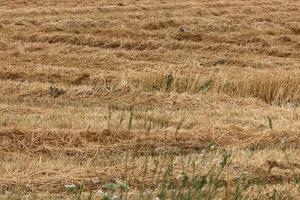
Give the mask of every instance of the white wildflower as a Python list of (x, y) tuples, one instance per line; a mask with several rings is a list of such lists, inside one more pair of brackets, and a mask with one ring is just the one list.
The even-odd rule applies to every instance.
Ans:
[(68, 190), (72, 190), (76, 189), (76, 185), (72, 184), (65, 184), (65, 189)]
[(97, 190), (96, 194), (99, 198), (100, 196), (101, 198), (106, 196), (108, 194), (105, 193), (101, 190)]
[(175, 178), (178, 180), (182, 180), (183, 179), (183, 175), (181, 174), (180, 174)]
[(100, 179), (97, 177), (96, 177), (92, 179), (92, 183), (95, 184), (99, 184), (100, 183)]

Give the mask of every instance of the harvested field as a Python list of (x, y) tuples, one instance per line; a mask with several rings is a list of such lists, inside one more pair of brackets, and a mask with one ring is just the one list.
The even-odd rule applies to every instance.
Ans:
[(255, 0), (251, 1), (233, 0), (186, 0), (150, 0), (70, 0), (66, 1), (52, 0), (11, 0), (0, 2), (0, 199), (186, 199), (300, 199), (300, 6), (300, 2), (295, 0)]

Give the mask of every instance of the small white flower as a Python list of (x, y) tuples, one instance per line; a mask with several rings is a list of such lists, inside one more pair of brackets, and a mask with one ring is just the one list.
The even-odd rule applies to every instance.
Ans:
[(175, 178), (178, 180), (182, 180), (183, 176), (184, 175), (180, 174)]
[(72, 184), (65, 184), (65, 189), (70, 190), (72, 190), (76, 188), (76, 185)]
[(206, 154), (206, 150), (204, 148), (202, 151), (201, 149), (200, 157), (203, 158), (204, 158), (204, 157)]
[(95, 184), (99, 184), (100, 182), (99, 178), (97, 177), (96, 177), (92, 179), (92, 183)]
[(96, 194), (98, 197), (102, 197), (106, 196), (106, 192), (105, 194), (102, 190), (98, 190), (96, 193)]
[(285, 105), (291, 110), (295, 108), (296, 106), (297, 105), (292, 102), (290, 102)]
[(160, 198), (159, 197), (155, 197), (155, 200), (160, 200)]

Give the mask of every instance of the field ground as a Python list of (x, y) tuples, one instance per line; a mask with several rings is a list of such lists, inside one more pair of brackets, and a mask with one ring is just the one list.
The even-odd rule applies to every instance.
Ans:
[(66, 1), (52, 0), (12, 0), (0, 1), (0, 199), (46, 199), (50, 197), (65, 199), (122, 199), (288, 199), (300, 199), (300, 107), (300, 45), (300, 2), (296, 0), (256, 0), (250, 1), (230, 0), (150, 0), (70, 0)]

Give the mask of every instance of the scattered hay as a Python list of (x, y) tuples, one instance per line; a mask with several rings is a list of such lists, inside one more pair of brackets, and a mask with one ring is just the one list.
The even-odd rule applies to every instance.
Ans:
[(121, 141), (133, 139), (133, 137), (130, 133), (129, 131), (115, 131), (107, 129), (100, 132), (87, 130), (87, 131), (81, 133), (81, 135), (84, 139), (85, 137), (88, 142), (95, 142), (98, 144), (112, 144), (121, 142)]
[(184, 41), (197, 42), (201, 42), (203, 39), (203, 34), (199, 33), (184, 32), (180, 31), (182, 32), (176, 34), (173, 38), (174, 39), (178, 41)]
[[(90, 0), (84, 1), (33, 1), (16, 0), (0, 2), (0, 86), (1, 90), (0, 113), (0, 198), (12, 197), (20, 190), (24, 191), (18, 199), (25, 197), (31, 198), (31, 194), (46, 192), (63, 196), (70, 195), (66, 190), (78, 190), (83, 184), (87, 193), (98, 190), (105, 192), (104, 184), (125, 183), (130, 189), (129, 199), (148, 190), (161, 199), (166, 189), (166, 200), (174, 193), (198, 190), (198, 186), (213, 179), (217, 184), (203, 190), (203, 200), (212, 190), (220, 194), (207, 199), (252, 199), (260, 197), (266, 199), (297, 199), (299, 192), (296, 182), (300, 174), (299, 159), (299, 108), (300, 98), (299, 65), (299, 24), (295, 16), (299, 13), (298, 2), (289, 0), (285, 6), (275, 1), (240, 1), (230, 2), (196, 1), (134, 1), (124, 0), (115, 2)], [(217, 178), (209, 173), (223, 164), (222, 155), (230, 153), (232, 157)], [(190, 195), (187, 199), (198, 199)]]
[(27, 153), (33, 152), (41, 147), (46, 146), (56, 148), (81, 147), (84, 145), (84, 141), (80, 138), (78, 134), (73, 134), (68, 132), (52, 131), (24, 131), (16, 129), (5, 129), (0, 131), (0, 138), (1, 144), (0, 151), (9, 152), (20, 152)]
[(66, 92), (66, 91), (60, 88), (55, 87), (51, 86), (50, 87), (48, 92), (50, 96), (56, 98), (65, 94)]
[(147, 30), (157, 30), (170, 28), (174, 28), (178, 27), (178, 24), (173, 20), (168, 20), (166, 21), (150, 22), (144, 25), (143, 28)]

